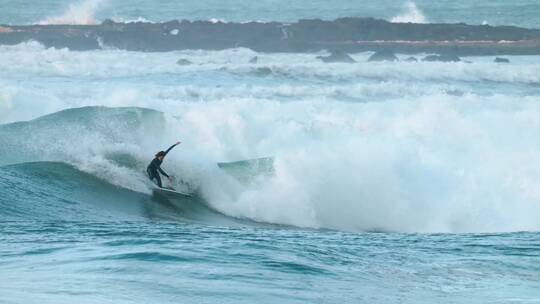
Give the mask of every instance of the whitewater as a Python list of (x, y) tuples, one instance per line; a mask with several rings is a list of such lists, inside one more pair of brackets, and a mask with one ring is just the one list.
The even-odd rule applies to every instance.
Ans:
[[(32, 41), (10, 46), (0, 44), (0, 290), (0, 303), (398, 303), (535, 303), (540, 301), (540, 138), (540, 56), (504, 56), (510, 63), (494, 63), (495, 56), (462, 57), (462, 62), (406, 62), (411, 55), (419, 59), (429, 54), (398, 54), (398, 62), (367, 62), (373, 51), (349, 54), (357, 63), (325, 63), (316, 58), (329, 53), (263, 53), (244, 48), (144, 53), (119, 50), (104, 45), (102, 50), (83, 51), (49, 48)], [(465, 1), (429, 3), (422, 1), (344, 3), (295, 3), (285, 14), (277, 14), (269, 1), (240, 5), (247, 13), (241, 16), (213, 1), (188, 1), (180, 8), (171, 0), (157, 6), (145, 1), (121, 6), (122, 1), (56, 1), (32, 7), (0, 0), (9, 13), (0, 12), (0, 24), (96, 24), (107, 18), (125, 21), (159, 21), (188, 16), (202, 20), (245, 21), (252, 20), (293, 21), (306, 17), (330, 19), (352, 13), (400, 22), (430, 23), (456, 20), (479, 24), (487, 12), (471, 9)], [(154, 154), (179, 140), (183, 142), (167, 156), (162, 168), (175, 177), (173, 186), (195, 194), (192, 200), (165, 199), (154, 195), (145, 171)], [(540, 27), (533, 15), (540, 7), (531, 0), (509, 4), (499, 1), (474, 4), (490, 11), (505, 11), (509, 14), (491, 14), (489, 23)], [(527, 6), (533, 17), (514, 17)]]

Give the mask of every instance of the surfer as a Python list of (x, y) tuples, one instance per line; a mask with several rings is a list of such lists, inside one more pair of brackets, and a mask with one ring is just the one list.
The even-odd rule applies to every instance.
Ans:
[(181, 142), (179, 141), (170, 147), (165, 151), (160, 151), (156, 153), (155, 157), (148, 166), (147, 168), (147, 172), (150, 179), (150, 180), (155, 181), (160, 188), (162, 188), (162, 183), (161, 178), (159, 174), (160, 173), (165, 176), (172, 182), (172, 178), (165, 172), (160, 167), (162, 163), (164, 158), (170, 150), (171, 151), (177, 144), (178, 146)]

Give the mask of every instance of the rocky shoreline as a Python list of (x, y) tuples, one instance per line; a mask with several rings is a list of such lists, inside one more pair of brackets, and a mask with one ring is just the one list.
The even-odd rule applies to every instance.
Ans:
[(73, 50), (90, 50), (110, 48), (134, 51), (153, 52), (194, 49), (218, 50), (239, 47), (249, 48), (259, 52), (313, 52), (324, 50), (346, 52), (377, 51), (388, 51), (407, 54), (420, 53), (434, 53), (460, 56), (477, 55), (540, 55), (540, 29), (529, 29), (510, 26), (501, 26), (454, 24), (427, 24), (393, 23), (383, 20), (368, 18), (341, 18), (333, 21), (313, 20), (303, 20), (289, 24), (274, 22), (229, 23), (204, 21), (173, 21), (162, 23), (118, 23), (108, 20), (96, 25), (24, 25), (20, 26), (0, 25), (0, 45), (13, 45), (29, 41), (38, 41), (47, 47), (66, 48)]

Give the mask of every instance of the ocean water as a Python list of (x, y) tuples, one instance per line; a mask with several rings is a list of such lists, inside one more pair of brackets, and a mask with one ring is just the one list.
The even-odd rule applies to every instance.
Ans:
[[(129, 52), (111, 49), (81, 52), (47, 48), (34, 41), (0, 48), (0, 303), (539, 303), (540, 299), (540, 56), (508, 56), (510, 64), (495, 64), (492, 56), (464, 58), (458, 63), (415, 62), (367, 63), (370, 52), (351, 54), (357, 64), (325, 64), (315, 58), (322, 53), (259, 53), (243, 48), (215, 51), (194, 50), (160, 53)], [(303, 18), (331, 19), (342, 16), (370, 16), (395, 21), (488, 23), (540, 27), (538, 1), (350, 1), (296, 1), (285, 9), (282, 2), (159, 1), (82, 1), (0, 1), (0, 24), (93, 23), (106, 19), (162, 21), (172, 19), (244, 21), (293, 21)], [(178, 140), (183, 142), (166, 157), (163, 168), (174, 177), (173, 186), (196, 194), (191, 198), (155, 196), (144, 169), (155, 153)], [(178, 58), (192, 61), (192, 66), (176, 65)], [(257, 64), (248, 62), (257, 55)]]
[(471, 24), (510, 25), (540, 28), (540, 3), (535, 0), (480, 0), (476, 1), (458, 0), (414, 0), (370, 0), (356, 1), (344, 0), (324, 1), (320, 0), (304, 1), (265, 0), (253, 1), (232, 0), (226, 1), (208, 0), (196, 1), (190, 0), (181, 2), (166, 0), (157, 2), (150, 0), (135, 0), (127, 2), (123, 0), (50, 0), (44, 1), (22, 0), (0, 0), (2, 11), (0, 15), (0, 24), (27, 24), (64, 21), (88, 23), (98, 22), (108, 18), (120, 21), (167, 21), (176, 19), (199, 20), (217, 20), (241, 22), (254, 21), (271, 21), (292, 22), (302, 19), (320, 18), (330, 20), (341, 17), (370, 17), (405, 22), (455, 23), (464, 22)]

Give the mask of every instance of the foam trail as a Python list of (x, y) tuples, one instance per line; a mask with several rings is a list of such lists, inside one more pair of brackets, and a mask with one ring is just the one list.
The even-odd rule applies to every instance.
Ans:
[(392, 18), (390, 22), (397, 23), (425, 23), (427, 22), (426, 18), (422, 12), (417, 6), (415, 2), (411, 1), (408, 1), (405, 6), (405, 11), (401, 14)]
[(100, 23), (95, 17), (96, 12), (104, 2), (104, 0), (88, 0), (75, 4), (70, 4), (67, 10), (61, 16), (53, 17), (48, 18), (39, 22), (39, 24), (45, 25), (54, 24), (58, 25), (61, 24), (84, 25), (92, 25)]

